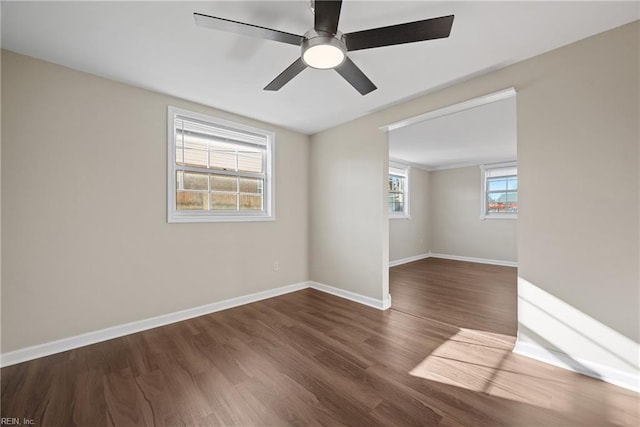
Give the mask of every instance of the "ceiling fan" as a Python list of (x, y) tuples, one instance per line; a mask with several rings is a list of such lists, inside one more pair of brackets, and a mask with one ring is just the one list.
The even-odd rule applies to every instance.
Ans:
[(194, 17), (197, 25), (204, 27), (301, 46), (301, 56), (266, 86), (264, 90), (277, 91), (307, 67), (319, 69), (334, 69), (349, 83), (364, 96), (377, 88), (351, 60), (346, 53), (352, 51), (422, 41), (449, 37), (455, 15), (451, 15), (343, 34), (338, 29), (338, 24), (342, 1), (326, 0), (310, 0), (314, 14), (314, 27), (302, 36), (218, 17), (194, 13)]

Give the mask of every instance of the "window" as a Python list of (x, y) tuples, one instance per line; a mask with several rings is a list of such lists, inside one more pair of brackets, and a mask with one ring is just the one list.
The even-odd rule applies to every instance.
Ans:
[(258, 221), (274, 219), (273, 205), (274, 183), (272, 178), (274, 133), (188, 111), (169, 106), (168, 111), (168, 222)]
[(482, 196), (481, 219), (492, 218), (509, 218), (513, 219), (517, 218), (518, 208), (518, 186), (517, 167), (516, 163), (502, 163), (504, 164), (486, 165), (481, 166), (482, 176)]
[(409, 218), (409, 167), (410, 166), (398, 163), (390, 162), (388, 188), (388, 198), (389, 218)]

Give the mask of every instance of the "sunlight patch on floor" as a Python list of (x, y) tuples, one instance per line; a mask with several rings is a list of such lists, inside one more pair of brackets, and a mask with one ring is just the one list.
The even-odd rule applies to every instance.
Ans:
[[(512, 349), (514, 338), (510, 336), (467, 329), (460, 329), (457, 333), (441, 345), (411, 371), (410, 375), (498, 397), (517, 401), (547, 408), (551, 407), (551, 396), (547, 393), (543, 392), (541, 387), (535, 385), (541, 381), (539, 374), (531, 375), (516, 369), (514, 365)], [(526, 394), (521, 390), (526, 389)]]

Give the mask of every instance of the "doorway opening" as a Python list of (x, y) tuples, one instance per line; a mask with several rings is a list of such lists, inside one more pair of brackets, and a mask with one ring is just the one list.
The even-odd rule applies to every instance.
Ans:
[(389, 285), (394, 309), (461, 328), (466, 328), (515, 338), (517, 327), (517, 225), (518, 205), (516, 91), (511, 88), (388, 125), (389, 155), (388, 205), (389, 213)]

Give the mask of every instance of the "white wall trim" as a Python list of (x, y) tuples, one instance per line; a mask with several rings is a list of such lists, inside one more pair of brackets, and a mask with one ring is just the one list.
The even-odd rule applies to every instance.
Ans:
[(435, 167), (431, 167), (430, 171), (440, 171), (454, 169), (458, 169), (462, 168), (480, 166), (484, 164), (493, 163), (501, 163), (507, 160), (503, 158), (495, 158), (493, 159), (485, 160), (480, 162), (480, 161), (469, 162), (457, 163), (448, 164)]
[(492, 259), (479, 258), (462, 256), (434, 253), (429, 252), (429, 256), (435, 258), (447, 259), (461, 261), (471, 262), (478, 263), (495, 265), (511, 267), (518, 267), (518, 263), (513, 261), (498, 260)]
[(599, 379), (605, 382), (631, 390), (636, 392), (640, 392), (640, 377), (636, 374), (630, 373), (594, 362), (583, 359), (570, 356), (562, 352), (545, 348), (536, 344), (522, 341), (518, 339), (513, 350), (514, 353), (527, 357), (581, 374)]
[(309, 283), (309, 287), (326, 293), (346, 299), (381, 310), (385, 310), (391, 307), (391, 296), (389, 295), (382, 300), (373, 298), (334, 287), (320, 283), (311, 281)]
[[(475, 167), (490, 163), (501, 163), (506, 161), (508, 159), (500, 158), (495, 158), (493, 159), (485, 160), (481, 161), (465, 162), (448, 164), (437, 166), (430, 166), (411, 162), (407, 162), (411, 167), (419, 169), (430, 172), (434, 172), (447, 170), (454, 169), (459, 169), (469, 167)], [(405, 163), (407, 161), (401, 160)]]
[(379, 129), (383, 131), (390, 131), (398, 129), (417, 123), (456, 113), (462, 111), (502, 100), (510, 98), (516, 95), (516, 91), (514, 87), (511, 87), (506, 89), (452, 105), (432, 111), (415, 116), (396, 122), (382, 126)]
[(314, 282), (302, 282), (269, 290), (233, 298), (171, 313), (98, 330), (5, 353), (0, 354), (0, 367), (8, 366), (93, 344), (158, 327), (182, 321), (278, 296), (305, 289), (311, 288), (382, 310), (390, 309), (391, 303), (391, 298), (389, 294), (383, 301), (326, 285)]
[(46, 343), (25, 348), (2, 354), (0, 361), (2, 367), (73, 349), (100, 342), (177, 322), (212, 313), (282, 295), (304, 289), (309, 287), (307, 281), (269, 290), (233, 298), (142, 320), (128, 323)]
[(389, 267), (392, 267), (412, 262), (428, 258), (431, 256), (429, 253), (425, 253), (423, 254), (422, 254), (405, 258), (391, 261), (389, 263)]

